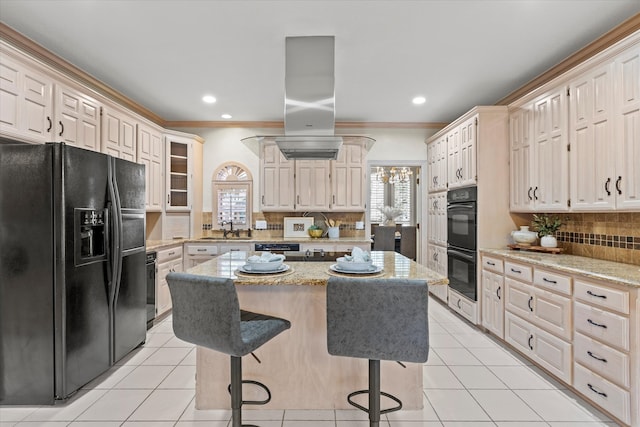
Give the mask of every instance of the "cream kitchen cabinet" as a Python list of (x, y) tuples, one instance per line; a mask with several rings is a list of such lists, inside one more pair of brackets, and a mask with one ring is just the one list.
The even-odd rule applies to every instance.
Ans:
[(260, 205), (261, 211), (295, 211), (295, 161), (286, 159), (281, 153), (275, 142), (265, 141), (260, 144), (260, 169), (261, 173), (260, 188)]
[(434, 244), (447, 246), (447, 214), (446, 209), (447, 207), (446, 192), (439, 192), (441, 193), (429, 194), (427, 198), (428, 220), (428, 241)]
[(365, 251), (371, 251), (371, 245), (367, 243), (335, 243), (324, 241), (315, 241), (312, 243), (304, 243), (300, 245), (300, 250), (304, 252), (308, 251), (315, 252), (323, 251), (328, 252), (352, 252), (353, 248), (357, 247)]
[(448, 156), (446, 135), (440, 138), (427, 144), (427, 150), (429, 174), (428, 193), (443, 191), (447, 190), (447, 160)]
[(102, 152), (118, 158), (130, 161), (135, 162), (137, 153), (136, 140), (137, 119), (120, 109), (109, 107), (103, 107), (102, 112), (102, 120), (101, 124), (102, 128), (102, 140), (101, 144)]
[(640, 206), (640, 167), (637, 160), (640, 149), (640, 133), (637, 128), (640, 117), (640, 48), (635, 46), (595, 67), (591, 68), (571, 81), (570, 111), (572, 144), (571, 149), (571, 186), (572, 206), (574, 211), (600, 211), (633, 209), (637, 210)]
[(483, 255), (482, 260), (481, 282), (482, 314), (481, 324), (488, 330), (500, 338), (504, 338), (504, 278), (502, 274), (503, 266), (502, 260), (489, 257)]
[[(633, 316), (639, 316), (629, 307), (632, 299), (629, 290), (620, 287), (605, 285), (589, 279), (575, 278), (575, 327), (574, 366), (575, 378), (574, 387), (590, 400), (599, 405), (627, 424), (631, 423), (633, 411), (639, 417), (640, 407), (637, 381), (631, 380), (638, 377), (638, 350), (637, 339), (640, 322), (636, 321), (636, 330), (633, 325)], [(636, 395), (635, 401), (631, 395)]]
[(295, 190), (296, 194), (295, 211), (326, 211), (330, 210), (331, 192), (330, 178), (331, 170), (330, 160), (295, 160)]
[(183, 248), (180, 244), (175, 246), (160, 250), (157, 252), (158, 274), (156, 297), (156, 316), (159, 316), (171, 309), (172, 305), (170, 292), (166, 278), (169, 273), (183, 271)]
[(167, 194), (165, 207), (166, 211), (190, 211), (193, 194), (193, 149), (192, 145), (193, 143), (190, 139), (173, 135), (167, 135), (165, 138), (167, 177), (166, 184)]
[(478, 117), (475, 116), (468, 119), (455, 128), (450, 131), (447, 136), (448, 157), (447, 164), (448, 188), (450, 189), (472, 185), (476, 183), (476, 137), (477, 133)]
[(76, 90), (59, 83), (55, 83), (55, 101), (54, 108), (55, 116), (53, 130), (55, 134), (53, 137), (55, 141), (61, 141), (67, 144), (99, 152), (101, 151), (101, 116), (101, 105), (94, 99)]
[(139, 123), (137, 129), (137, 162), (145, 165), (146, 191), (146, 198), (145, 203), (147, 211), (161, 212), (164, 204), (164, 180), (164, 145), (161, 129), (151, 125)]
[(0, 134), (7, 137), (34, 143), (44, 143), (53, 140), (53, 93), (54, 81), (44, 72), (26, 62), (20, 61), (10, 56), (3, 51), (0, 66)]
[(184, 243), (184, 253), (183, 262), (185, 271), (200, 264), (211, 260), (219, 255), (219, 249), (217, 244), (207, 243)]
[(568, 137), (568, 127), (567, 88), (562, 86), (539, 96), (531, 102), (512, 108), (510, 115), (511, 155), (511, 196), (510, 207), (512, 211), (533, 211), (548, 212), (569, 210)]
[(355, 211), (360, 212), (365, 210), (365, 189), (366, 177), (365, 148), (363, 143), (345, 141), (339, 152), (338, 157), (335, 161), (331, 161), (331, 193), (330, 210), (347, 212), (348, 211)]
[[(429, 243), (427, 247), (427, 267), (446, 277), (448, 269), (448, 263), (446, 247)], [(448, 301), (448, 286), (429, 286), (429, 292), (446, 304)]]

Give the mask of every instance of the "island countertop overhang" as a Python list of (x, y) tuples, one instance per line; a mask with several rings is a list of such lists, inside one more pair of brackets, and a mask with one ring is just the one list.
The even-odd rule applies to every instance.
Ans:
[[(251, 275), (237, 274), (237, 269), (245, 264), (246, 258), (257, 253), (254, 252), (233, 251), (222, 255), (188, 270), (190, 274), (233, 278), (235, 285), (312, 285), (325, 286), (332, 273), (329, 268), (334, 262), (311, 262), (289, 261), (285, 260), (285, 264), (289, 265), (290, 270), (280, 274)], [(448, 279), (428, 268), (398, 253), (389, 251), (371, 251), (373, 264), (382, 267), (382, 272), (374, 277), (390, 279), (396, 278), (409, 279), (419, 279), (426, 280), (429, 285), (448, 285)]]

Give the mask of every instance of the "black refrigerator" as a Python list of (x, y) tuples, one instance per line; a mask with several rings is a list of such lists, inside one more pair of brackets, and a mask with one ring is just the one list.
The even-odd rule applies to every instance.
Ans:
[(2, 140), (0, 144), (0, 404), (50, 404), (67, 398), (84, 385), (102, 373), (146, 339), (145, 207), (145, 166), (102, 154), (58, 143), (35, 145), (12, 143)]

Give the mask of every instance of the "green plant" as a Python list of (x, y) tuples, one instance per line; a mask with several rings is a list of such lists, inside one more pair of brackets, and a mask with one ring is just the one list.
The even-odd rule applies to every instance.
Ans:
[(553, 235), (562, 225), (561, 219), (557, 216), (550, 216), (546, 214), (539, 215), (535, 214), (533, 216), (532, 226), (535, 231), (537, 231), (539, 237), (541, 237), (549, 235)]

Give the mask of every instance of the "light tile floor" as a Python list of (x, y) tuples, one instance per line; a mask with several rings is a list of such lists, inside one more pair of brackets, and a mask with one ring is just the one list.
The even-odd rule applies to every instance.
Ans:
[[(428, 362), (424, 366), (424, 409), (416, 411), (405, 410), (383, 415), (382, 427), (479, 427), (488, 426), (511, 427), (581, 427), (612, 426), (616, 424), (523, 358), (449, 311), (445, 306), (432, 299), (430, 306), (430, 353)], [(115, 367), (83, 388), (67, 404), (51, 407), (24, 406), (0, 407), (0, 427), (18, 426), (129, 427), (199, 426), (226, 427), (230, 424), (230, 410), (196, 410), (194, 405), (195, 369), (195, 347), (174, 337), (169, 316), (150, 330), (145, 345), (130, 354)], [(245, 408), (242, 421), (255, 423), (263, 427), (368, 427), (367, 414), (355, 410), (260, 410)]]

